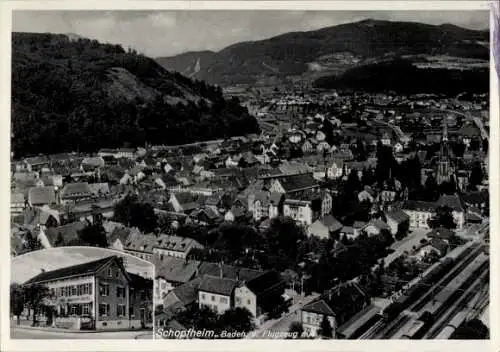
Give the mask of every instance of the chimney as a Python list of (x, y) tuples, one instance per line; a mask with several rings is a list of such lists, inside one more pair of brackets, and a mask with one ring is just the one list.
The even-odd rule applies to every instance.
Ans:
[(41, 273), (45, 273), (47, 271), (43, 268), (41, 268)]

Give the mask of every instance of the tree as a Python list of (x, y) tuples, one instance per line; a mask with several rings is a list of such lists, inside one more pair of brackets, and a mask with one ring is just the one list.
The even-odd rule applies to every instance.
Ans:
[(477, 319), (473, 319), (469, 321), (466, 321), (459, 326), (453, 333), (449, 339), (465, 339), (469, 340), (478, 339), (489, 339), (489, 329), (485, 326), (481, 320)]
[(250, 311), (245, 308), (238, 307), (227, 310), (219, 317), (218, 324), (222, 329), (229, 331), (238, 332), (242, 332), (246, 333), (252, 331), (255, 327), (253, 321), (253, 317)]
[(108, 247), (108, 244), (106, 234), (104, 227), (100, 224), (92, 224), (87, 226), (78, 232), (78, 237), (79, 235), (80, 240), (86, 243), (91, 246), (96, 246), (104, 248)]
[(437, 182), (433, 175), (432, 174), (427, 177), (427, 178), (425, 182), (424, 189), (425, 200), (430, 201), (435, 201), (439, 195), (439, 191), (438, 187)]
[(441, 227), (448, 229), (455, 229), (457, 225), (454, 220), (452, 213), (452, 209), (446, 206), (441, 206), (436, 209), (436, 215), (428, 220), (428, 226), (434, 229)]
[(24, 301), (24, 293), (22, 287), (19, 285), (14, 283), (10, 285), (10, 306), (11, 314), (12, 314), (17, 317), (17, 325), (21, 324), (20, 323), (20, 316), (22, 313), (24, 309), (25, 302)]
[(474, 189), (479, 185), (482, 183), (484, 177), (483, 172), (483, 170), (480, 162), (476, 161), (473, 166), (471, 172), (471, 174), (469, 180), (469, 185)]
[(26, 251), (36, 251), (42, 249), (43, 249), (43, 247), (38, 237), (39, 236), (34, 236), (32, 232), (30, 230), (26, 235), (25, 240), (24, 247)]
[(323, 318), (320, 325), (320, 335), (326, 338), (332, 338), (333, 336), (333, 334), (332, 327), (327, 315), (323, 315)]
[(46, 299), (50, 297), (50, 291), (48, 287), (44, 285), (38, 284), (33, 284), (24, 287), (25, 300), (28, 307), (33, 310), (33, 321), (32, 326), (37, 326), (38, 322), (37, 321), (37, 314), (43, 309), (44, 305)]
[(295, 338), (295, 336), (300, 337), (303, 335), (304, 331), (304, 329), (301, 323), (299, 322), (294, 322), (290, 325), (289, 330), (289, 334)]
[(115, 221), (123, 223), (130, 227), (137, 227), (142, 231), (148, 233), (153, 231), (157, 226), (157, 217), (152, 206), (151, 205), (139, 202), (138, 198), (133, 195), (129, 195), (115, 205), (114, 216)]

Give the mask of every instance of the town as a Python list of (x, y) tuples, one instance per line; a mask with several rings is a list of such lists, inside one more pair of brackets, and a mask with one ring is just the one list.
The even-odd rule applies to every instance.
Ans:
[(93, 153), (76, 152), (16, 158), (11, 162), (11, 256), (42, 249), (70, 246), (97, 246), (131, 254), (155, 264), (154, 313), (155, 326), (166, 331), (206, 330), (244, 333), (247, 338), (269, 338), (283, 336), (336, 339), (451, 339), (474, 330), (469, 324), (489, 324), (489, 193), (488, 188), (489, 94), (461, 94), (453, 98), (427, 94), (406, 95), (323, 90), (311, 87), (282, 85), (266, 87), (233, 86), (224, 90), (225, 96), (239, 100), (257, 119), (262, 132), (182, 145), (150, 145), (97, 150)]

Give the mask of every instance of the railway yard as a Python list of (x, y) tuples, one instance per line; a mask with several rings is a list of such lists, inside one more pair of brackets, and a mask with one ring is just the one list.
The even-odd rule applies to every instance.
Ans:
[[(438, 262), (431, 266), (416, 279), (411, 281), (390, 299), (388, 305), (384, 308), (378, 309), (374, 305), (366, 310), (350, 325), (342, 330), (343, 337), (347, 339), (449, 339), (460, 324), (468, 320), (479, 318), (487, 313), (489, 305), (489, 258), (487, 246), (481, 239), (476, 238), (450, 252)], [(481, 231), (488, 231), (484, 227)]]

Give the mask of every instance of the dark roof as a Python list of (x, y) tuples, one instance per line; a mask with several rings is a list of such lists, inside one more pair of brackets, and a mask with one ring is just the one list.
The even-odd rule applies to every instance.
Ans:
[(459, 195), (442, 195), (435, 205), (440, 206), (446, 206), (456, 211), (462, 211), (464, 210), (459, 197), (457, 196)]
[(200, 264), (200, 261), (191, 260), (187, 261), (184, 259), (167, 256), (161, 261), (157, 256), (154, 261), (155, 267), (155, 274), (156, 278), (161, 277), (170, 282), (185, 283), (191, 280), (195, 276), (197, 271)]
[(117, 260), (120, 258), (117, 256), (112, 256), (81, 264), (66, 267), (50, 271), (43, 272), (32, 278), (24, 283), (24, 285), (47, 282), (68, 277), (88, 275), (94, 274), (101, 268), (108, 263), (113, 260)]
[(315, 313), (332, 316), (335, 316), (335, 312), (331, 309), (325, 301), (321, 299), (320, 299), (305, 305), (302, 309), (302, 310)]
[(188, 305), (197, 300), (198, 298), (198, 289), (202, 280), (202, 277), (198, 277), (186, 283), (175, 288), (170, 293), (174, 294), (180, 302), (184, 305)]
[(199, 291), (201, 291), (219, 294), (227, 296), (230, 296), (237, 285), (238, 281), (234, 279), (221, 277), (217, 277), (208, 275), (205, 275), (202, 280), (199, 287)]
[(440, 251), (441, 253), (442, 254), (446, 252), (448, 248), (448, 243), (445, 241), (439, 238), (432, 238), (429, 243), (430, 243), (430, 245)]
[(278, 272), (274, 271), (275, 270), (270, 270), (259, 276), (247, 282), (246, 281), (246, 286), (257, 296), (258, 296), (266, 292), (266, 291), (283, 283), (283, 282)]
[(466, 203), (473, 204), (489, 203), (489, 192), (485, 191), (474, 191), (472, 192), (468, 192), (461, 195), (462, 200)]
[[(238, 276), (240, 280), (247, 281), (251, 280), (259, 276), (263, 273), (262, 271), (240, 267), (233, 266), (225, 264), (222, 264), (223, 277), (234, 279), (236, 279)], [(218, 276), (220, 275), (220, 263), (203, 262), (199, 268), (199, 276), (205, 275)]]
[(336, 219), (331, 215), (329, 214), (318, 220), (323, 224), (327, 227), (328, 227), (329, 231), (336, 231), (342, 228), (344, 226)]
[(394, 220), (399, 224), (409, 220), (409, 216), (407, 214), (400, 210), (396, 210), (398, 211), (394, 211), (386, 213), (386, 217)]
[(436, 207), (437, 207), (436, 203), (432, 202), (418, 201), (412, 200), (408, 200), (403, 203), (402, 208), (403, 209), (417, 211), (431, 211), (431, 212), (435, 211)]
[(302, 174), (290, 175), (278, 178), (280, 183), (287, 193), (317, 187), (318, 183), (313, 177), (311, 173)]
[(70, 183), (65, 185), (61, 193), (61, 197), (71, 197), (73, 196), (82, 194), (87, 195), (91, 195), (92, 193), (88, 183), (84, 182), (80, 183)]
[(113, 231), (111, 233), (108, 238), (108, 242), (111, 244), (117, 240), (118, 239), (124, 244), (126, 243), (130, 235), (131, 231), (131, 229), (127, 227), (123, 226), (124, 227), (115, 227)]
[(127, 272), (128, 275), (130, 279), (130, 285), (132, 288), (139, 289), (153, 289), (153, 280), (144, 277), (133, 273)]

